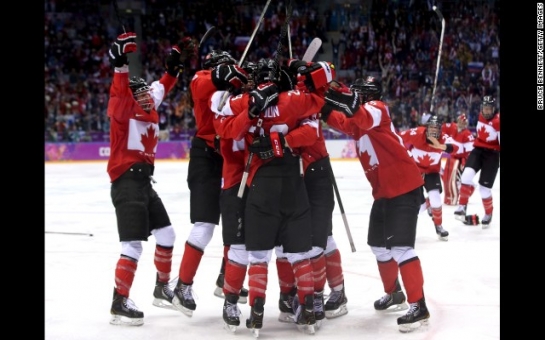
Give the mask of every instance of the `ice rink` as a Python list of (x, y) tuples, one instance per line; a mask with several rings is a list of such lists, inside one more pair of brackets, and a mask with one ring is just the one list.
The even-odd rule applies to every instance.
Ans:
[[(145, 315), (143, 327), (114, 326), (109, 324), (111, 299), (114, 283), (114, 269), (120, 253), (114, 209), (110, 199), (110, 185), (105, 162), (86, 162), (45, 163), (45, 340), (140, 340), (255, 339), (244, 325), (250, 311), (248, 304), (241, 304), (241, 325), (234, 335), (223, 328), (222, 311), (223, 300), (213, 295), (222, 255), (221, 231), (219, 226), (206, 250), (194, 280), (197, 308), (191, 319), (177, 311), (162, 309), (152, 305), (155, 274), (153, 259), (155, 241), (152, 236), (144, 245), (130, 297)], [(341, 214), (337, 205), (334, 212), (334, 237), (341, 252), (349, 311), (347, 315), (334, 319), (326, 319), (315, 335), (302, 334), (293, 324), (278, 323), (278, 285), (274, 257), (269, 266), (268, 298), (265, 308), (264, 324), (259, 339), (301, 339), (311, 337), (324, 339), (423, 340), (487, 340), (500, 338), (500, 181), (499, 173), (493, 188), (494, 212), (492, 225), (487, 230), (477, 226), (467, 226), (453, 218), (454, 206), (443, 206), (443, 226), (451, 233), (448, 242), (438, 240), (430, 217), (424, 212), (419, 217), (416, 248), (424, 272), (426, 301), (431, 315), (428, 328), (407, 334), (399, 333), (396, 319), (406, 312), (382, 313), (374, 311), (373, 302), (384, 294), (375, 259), (366, 243), (368, 218), (372, 202), (371, 190), (358, 160), (334, 160), (332, 165), (357, 252), (351, 251)], [(156, 161), (154, 178), (157, 182), (154, 186), (165, 204), (177, 233), (172, 277), (177, 276), (184, 244), (191, 229), (189, 217), (189, 192), (186, 181), (188, 161)], [(484, 215), (480, 194), (477, 189), (468, 204), (468, 214)]]

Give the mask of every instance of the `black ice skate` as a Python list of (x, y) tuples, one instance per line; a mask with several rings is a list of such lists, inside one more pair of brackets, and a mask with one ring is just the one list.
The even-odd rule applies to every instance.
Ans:
[(448, 241), (449, 232), (442, 227), (442, 225), (437, 226), (437, 224), (435, 227), (436, 233), (439, 239), (440, 240), (444, 241)]
[(111, 315), (110, 324), (115, 325), (142, 326), (144, 322), (144, 313), (138, 309), (132, 300), (127, 297), (118, 294), (115, 288), (114, 289), (113, 299), (110, 313)]
[(259, 330), (263, 327), (264, 306), (265, 302), (263, 298), (258, 297), (254, 299), (254, 304), (251, 309), (250, 317), (246, 321), (246, 326), (252, 333), (256, 338), (259, 337)]
[(298, 329), (303, 332), (309, 334), (315, 334), (316, 319), (314, 312), (314, 294), (310, 294), (305, 296), (304, 300), (304, 304), (300, 304), (297, 308), (295, 315), (296, 323)]
[(294, 301), (297, 290), (295, 286), (289, 293), (283, 294), (285, 293), (280, 293), (280, 297), (278, 302), (280, 313), (278, 319), (280, 322), (291, 323), (295, 323)]
[(332, 290), (324, 307), (325, 311), (325, 317), (329, 319), (338, 317), (344, 315), (348, 313), (347, 306), (347, 299), (345, 294), (345, 290), (344, 285), (341, 290), (338, 291)]
[(178, 281), (176, 288), (174, 290), (174, 297), (172, 301), (173, 306), (178, 310), (187, 316), (192, 318), (193, 312), (196, 308), (196, 304), (192, 292), (192, 285), (188, 285)]
[(241, 313), (237, 305), (237, 302), (239, 298), (236, 294), (227, 294), (224, 301), (223, 310), (223, 321), (224, 319), (226, 329), (227, 329), (234, 333), (239, 325), (240, 325), (240, 321), (239, 317)]
[(455, 218), (456, 219), (460, 221), (465, 222), (466, 220), (467, 205), (459, 205), (456, 211), (454, 212)]
[(168, 309), (176, 310), (176, 308), (172, 305), (172, 301), (174, 297), (174, 291), (169, 287), (168, 283), (163, 283), (158, 281), (158, 274), (156, 280), (156, 285), (154, 289), (153, 296), (154, 294), (154, 299), (152, 304), (157, 307)]
[[(224, 274), (220, 273), (216, 281), (216, 287), (214, 291), (214, 295), (221, 298), (224, 298), (223, 290), (224, 278)], [(239, 294), (239, 298), (238, 303), (242, 303), (243, 304), (247, 303), (248, 293), (249, 293), (247, 289), (243, 287), (242, 288)]]
[(491, 222), (492, 216), (492, 215), (485, 214), (485, 215), (482, 219), (481, 224), (483, 229), (485, 229), (489, 228)]
[(398, 280), (396, 278), (396, 290), (390, 294), (387, 294), (378, 300), (374, 301), (374, 308), (379, 311), (383, 311), (394, 312), (404, 310), (408, 308), (405, 295), (402, 290)]
[(316, 323), (316, 328), (317, 330), (321, 327), (322, 321), (325, 317), (324, 304), (324, 296), (323, 291), (319, 292), (315, 292), (314, 295), (314, 312)]
[(399, 327), (399, 331), (403, 333), (411, 332), (423, 326), (427, 326), (429, 321), (430, 315), (425, 302), (424, 297), (415, 303), (411, 303), (409, 311), (403, 316), (398, 318), (397, 321)]

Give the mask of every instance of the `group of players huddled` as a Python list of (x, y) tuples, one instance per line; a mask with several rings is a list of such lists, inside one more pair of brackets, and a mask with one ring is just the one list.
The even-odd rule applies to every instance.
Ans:
[[(173, 251), (176, 234), (162, 201), (153, 188), (154, 164), (159, 132), (157, 108), (172, 89), (189, 58), (198, 57), (198, 44), (188, 36), (174, 46), (165, 61), (165, 74), (149, 85), (140, 77), (130, 77), (127, 54), (137, 50), (136, 33), (128, 32), (118, 36), (109, 51), (114, 72), (107, 111), (111, 122), (111, 152), (107, 169), (111, 182), (111, 198), (115, 209), (121, 252), (116, 268), (110, 323), (117, 325), (143, 325), (144, 315), (129, 297), (144, 242), (152, 234), (156, 240), (154, 260), (157, 271), (153, 305), (179, 311), (191, 317), (197, 306), (193, 294), (194, 279), (204, 252), (221, 220), (224, 251), (216, 295), (224, 299), (222, 316), (228, 330), (235, 332), (240, 323), (239, 303), (248, 303), (252, 310), (245, 324), (257, 337), (263, 325), (270, 262), (274, 253), (279, 285), (279, 321), (292, 323), (305, 333), (314, 334), (325, 319), (339, 317), (348, 313), (341, 256), (332, 234), (332, 216), (334, 207), (333, 174), (322, 130), (322, 121), (353, 138), (364, 174), (372, 188), (373, 203), (369, 217), (367, 243), (375, 256), (385, 295), (374, 302), (375, 310), (409, 310), (396, 321), (401, 332), (409, 332), (428, 323), (430, 315), (425, 299), (423, 269), (414, 248), (418, 215), (427, 208), (441, 240), (449, 235), (442, 225), (440, 169), (443, 151), (451, 154), (446, 168), (451, 176), (462, 169), (460, 199), (450, 197), (452, 191), (458, 192), (455, 176), (447, 204), (461, 204), (455, 214), (468, 223), (474, 216), (466, 216), (467, 201), (473, 190), (473, 177), (481, 170), (479, 184), (485, 210), (482, 225), (490, 225), (493, 207), (491, 191), (499, 166), (499, 113), (495, 111), (494, 97), (484, 97), (475, 140), (467, 131), (467, 119), (460, 116), (452, 131), (443, 131), (435, 115), (423, 126), (401, 132), (395, 130), (386, 103), (382, 101), (381, 81), (371, 76), (358, 79), (349, 86), (336, 81), (335, 65), (326, 61), (315, 62), (277, 57), (239, 64), (228, 52), (217, 50), (208, 53), (189, 85), (197, 129), (190, 146), (187, 181), (190, 192), (190, 217), (192, 228), (186, 241), (177, 279), (171, 277)], [(330, 287), (326, 300), (325, 285)], [(242, 287), (247, 278), (248, 289)], [(447, 177), (445, 185), (454, 179)]]

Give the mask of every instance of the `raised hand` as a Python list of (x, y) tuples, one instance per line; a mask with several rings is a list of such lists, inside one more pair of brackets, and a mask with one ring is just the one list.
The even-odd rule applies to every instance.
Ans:
[(250, 92), (249, 103), (249, 110), (248, 112), (250, 120), (256, 117), (268, 107), (272, 105), (276, 105), (278, 102), (279, 93), (279, 89), (277, 85), (271, 82), (266, 82), (268, 83), (261, 84), (255, 89)]
[(116, 40), (112, 45), (109, 50), (109, 55), (110, 63), (116, 67), (121, 67), (124, 65), (128, 65), (128, 60), (126, 54), (130, 53), (135, 52), (137, 48), (136, 39), (136, 34), (132, 32), (128, 32), (122, 34), (118, 36)]
[(211, 71), (212, 81), (218, 90), (223, 91), (230, 91), (240, 89), (243, 84), (248, 84), (248, 74), (240, 67), (238, 65), (220, 64)]
[(339, 111), (343, 113), (348, 116), (352, 116), (360, 107), (358, 95), (354, 92), (350, 91), (349, 88), (341, 84), (337, 87), (331, 87), (326, 91), (325, 96), (325, 103), (321, 110), (322, 115), (321, 116), (322, 120), (326, 121), (329, 116), (330, 112), (333, 110)]

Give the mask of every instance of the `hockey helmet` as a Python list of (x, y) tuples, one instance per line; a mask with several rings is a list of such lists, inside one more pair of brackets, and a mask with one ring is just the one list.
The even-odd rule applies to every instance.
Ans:
[(491, 96), (484, 96), (482, 102), (482, 107), (481, 109), (483, 117), (488, 120), (492, 118), (494, 116), (495, 110), (495, 98)]
[(434, 115), (433, 114), (428, 120), (426, 124), (426, 136), (429, 137), (433, 137), (437, 139), (439, 139), (441, 134), (441, 125), (442, 125), (438, 116)]
[(151, 97), (150, 92), (151, 87), (148, 85), (144, 79), (139, 77), (134, 76), (129, 79), (129, 87), (132, 91), (134, 98), (142, 109), (149, 112), (153, 106), (153, 101)]
[(236, 64), (236, 61), (228, 52), (220, 50), (213, 50), (205, 56), (205, 59), (202, 65), (202, 69), (210, 69), (215, 67), (221, 64), (227, 64), (232, 65)]
[(372, 100), (380, 100), (382, 97), (382, 86), (380, 80), (373, 76), (369, 76), (365, 78), (357, 78), (354, 82), (350, 87), (350, 89), (358, 94), (361, 104), (365, 103)]

